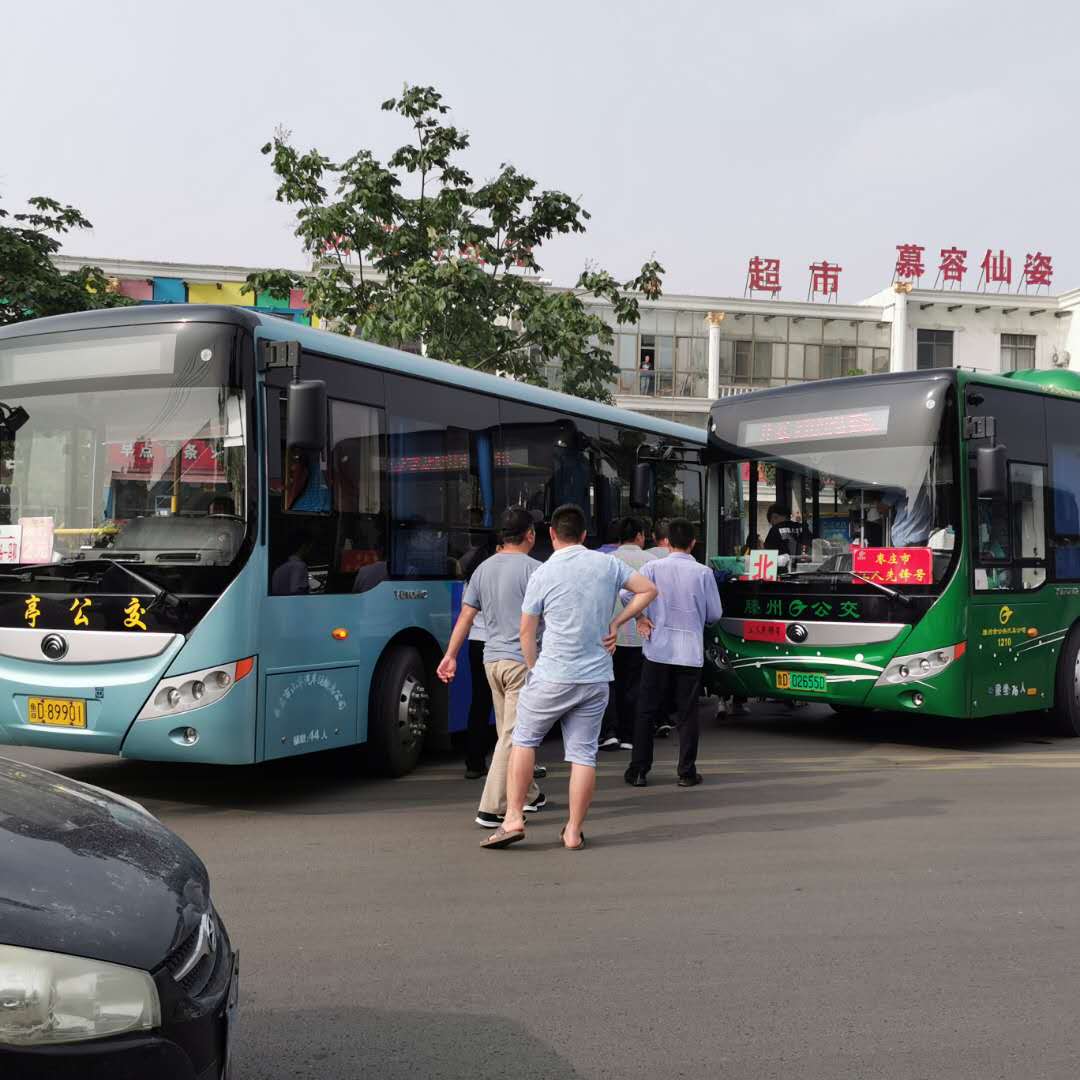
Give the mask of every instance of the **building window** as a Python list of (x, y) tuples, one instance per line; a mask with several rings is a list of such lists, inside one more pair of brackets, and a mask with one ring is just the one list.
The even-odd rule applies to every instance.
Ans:
[(1013, 334), (1001, 334), (1001, 371), (1006, 372), (1035, 369), (1035, 335)]
[(953, 331), (918, 329), (917, 334), (917, 370), (927, 370), (937, 368), (949, 368), (953, 366)]

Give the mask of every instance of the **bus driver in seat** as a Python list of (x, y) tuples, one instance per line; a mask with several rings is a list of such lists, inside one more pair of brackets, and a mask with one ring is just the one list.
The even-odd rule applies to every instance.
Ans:
[(932, 528), (932, 512), (928, 485), (924, 481), (912, 501), (904, 490), (887, 488), (876, 505), (884, 520), (890, 520), (889, 542), (892, 547), (920, 547), (928, 545)]

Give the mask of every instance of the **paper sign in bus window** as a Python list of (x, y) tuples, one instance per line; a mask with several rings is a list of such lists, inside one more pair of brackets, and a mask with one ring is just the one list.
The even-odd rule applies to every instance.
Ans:
[(21, 525), (2, 525), (0, 529), (0, 564), (13, 564), (21, 562)]
[(750, 580), (761, 581), (776, 581), (778, 574), (778, 550), (751, 550), (747, 558), (748, 571)]

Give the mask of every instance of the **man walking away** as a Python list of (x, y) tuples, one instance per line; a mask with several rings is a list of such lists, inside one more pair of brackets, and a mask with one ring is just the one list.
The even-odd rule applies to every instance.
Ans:
[(702, 677), (704, 627), (720, 618), (722, 608), (713, 571), (697, 562), (691, 555), (695, 542), (694, 527), (687, 519), (672, 519), (668, 528), (672, 551), (668, 558), (651, 562), (640, 571), (660, 592), (637, 624), (644, 640), (640, 698), (631, 763), (625, 774), (626, 783), (645, 787), (647, 775), (653, 765), (654, 727), (673, 707), (678, 720), (679, 741), (678, 784), (684, 787), (696, 786), (702, 779), (696, 768), (699, 733), (697, 706)]
[[(448, 684), (456, 675), (457, 654), (479, 614), (484, 618), (486, 641), (483, 647), (484, 670), (495, 712), (497, 739), (475, 822), (487, 828), (497, 828), (506, 810), (506, 769), (517, 712), (518, 694), (525, 681), (527, 671), (519, 637), (521, 607), (529, 579), (542, 564), (528, 556), (536, 540), (531, 516), (524, 509), (512, 508), (504, 512), (501, 522), (501, 546), (498, 553), (481, 562), (470, 580), (463, 598), (462, 610), (436, 674)], [(547, 800), (530, 777), (526, 801), (529, 812), (539, 810)]]
[[(604, 715), (600, 741), (600, 750), (632, 749), (642, 657), (642, 642), (634, 621), (629, 621), (619, 628), (613, 662), (614, 677), (609, 689), (609, 701)], [(641, 518), (625, 517), (618, 524), (619, 546), (611, 553), (634, 570), (638, 570), (655, 557), (644, 551), (645, 526)], [(616, 604), (614, 616), (619, 614), (623, 606), (620, 599)]]
[[(579, 851), (585, 843), (582, 827), (595, 787), (595, 768), (600, 727), (607, 700), (618, 628), (643, 611), (656, 594), (655, 586), (620, 560), (585, 548), (586, 526), (582, 509), (566, 503), (555, 511), (551, 520), (552, 556), (530, 578), (521, 607), (520, 635), (522, 651), (530, 674), (520, 694), (507, 785), (507, 810), (503, 824), (483, 845), (502, 849), (525, 838), (523, 810), (537, 748), (555, 723), (562, 722), (565, 760), (571, 763), (569, 820), (561, 834), (564, 847)], [(613, 620), (612, 613), (620, 587), (634, 596)], [(542, 651), (538, 655), (537, 634), (541, 616), (544, 622)]]
[(669, 535), (669, 523), (663, 520), (655, 522), (653, 527), (654, 545), (645, 551), (654, 558), (663, 558), (670, 554), (671, 550)]

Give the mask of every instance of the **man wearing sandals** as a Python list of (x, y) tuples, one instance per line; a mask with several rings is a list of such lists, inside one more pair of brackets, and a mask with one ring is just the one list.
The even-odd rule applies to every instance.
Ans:
[[(563, 846), (574, 851), (584, 847), (583, 823), (594, 793), (598, 738), (613, 673), (612, 659), (619, 627), (641, 614), (658, 594), (654, 585), (619, 559), (585, 548), (586, 520), (581, 508), (567, 503), (553, 512), (550, 530), (553, 554), (529, 579), (521, 609), (520, 642), (529, 674), (520, 692), (507, 780), (507, 810), (502, 824), (482, 845), (493, 849), (505, 848), (525, 838), (523, 810), (535, 760), (535, 750), (556, 723), (562, 721), (565, 760), (571, 763), (569, 819), (561, 834)], [(612, 614), (620, 589), (634, 595), (613, 620)], [(538, 653), (537, 632), (541, 617), (544, 624), (543, 649)]]

